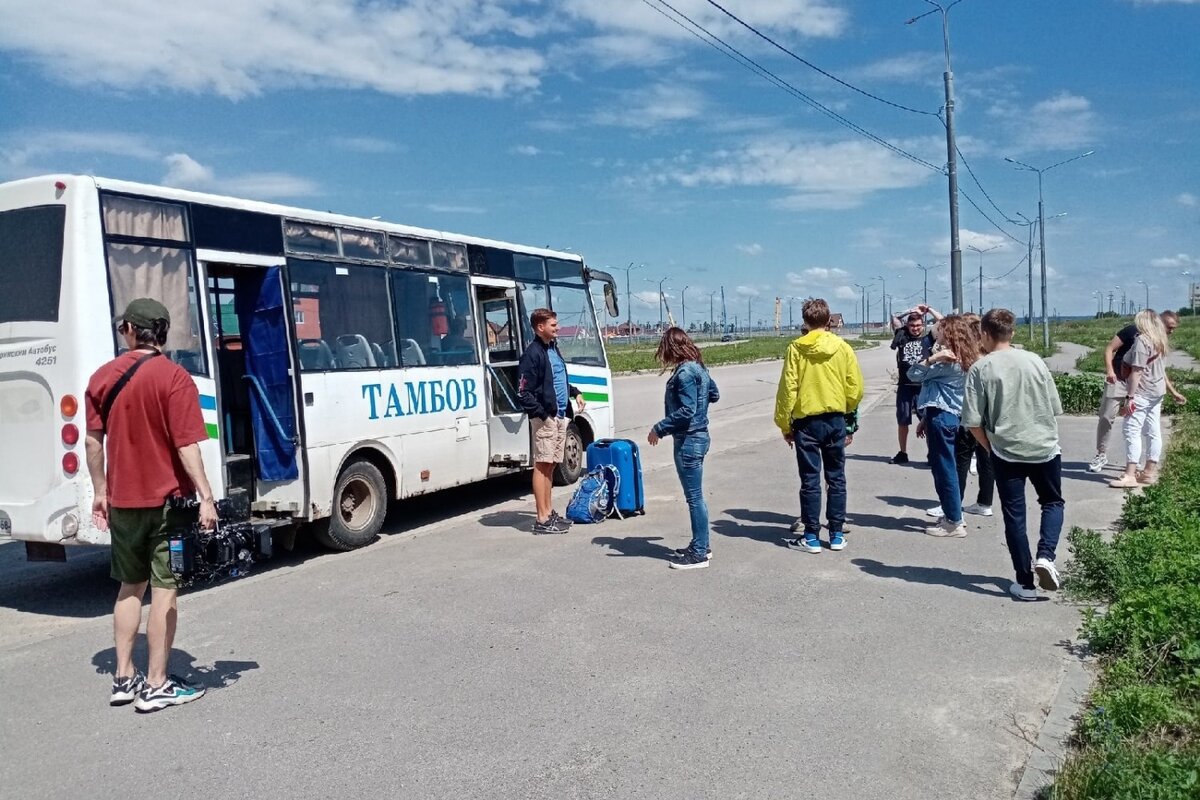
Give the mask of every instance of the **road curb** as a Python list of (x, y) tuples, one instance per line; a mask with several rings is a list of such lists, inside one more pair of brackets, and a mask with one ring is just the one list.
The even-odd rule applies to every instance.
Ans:
[[(1023, 771), (1022, 777), (1013, 800), (1038, 800), (1043, 789), (1052, 783), (1065, 759), (1069, 740), (1074, 729), (1076, 717), (1081, 708), (1094, 680), (1093, 670), (1089, 668), (1093, 660), (1085, 655), (1073, 655), (1066, 660), (1062, 679)], [(1077, 643), (1073, 643), (1072, 647), (1082, 647)]]

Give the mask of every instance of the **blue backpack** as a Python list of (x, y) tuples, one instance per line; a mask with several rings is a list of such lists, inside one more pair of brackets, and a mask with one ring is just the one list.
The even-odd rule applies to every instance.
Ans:
[(615, 503), (619, 491), (620, 475), (616, 468), (611, 465), (601, 465), (591, 471), (582, 479), (566, 509), (566, 518), (572, 522), (588, 524), (601, 522), (617, 511)]

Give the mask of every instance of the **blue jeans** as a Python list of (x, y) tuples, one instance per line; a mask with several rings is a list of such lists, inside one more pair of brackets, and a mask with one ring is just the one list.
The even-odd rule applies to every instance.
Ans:
[(830, 534), (844, 531), (847, 497), (845, 474), (845, 419), (843, 414), (835, 412), (796, 419), (792, 424), (794, 443), (801, 483), (800, 497), (802, 525), (805, 533), (819, 534), (821, 506), (821, 477), (823, 468), (827, 495), (827, 521)]
[(1005, 526), (1005, 536), (1018, 583), (1025, 588), (1034, 588), (1032, 560), (1026, 526), (1025, 483), (1027, 479), (1033, 485), (1041, 508), (1040, 531), (1036, 557), (1054, 560), (1063, 525), (1065, 504), (1061, 492), (1061, 455), (1043, 463), (1024, 463), (1007, 461), (992, 453), (992, 463)]
[(704, 556), (710, 550), (709, 523), (708, 511), (703, 492), (703, 463), (710, 446), (710, 437), (706, 431), (674, 436), (674, 460), (677, 472), (689, 510), (692, 535), (689, 551), (698, 556)]
[(960, 419), (958, 415), (936, 407), (926, 407), (924, 411), (928, 452), (936, 492), (947, 522), (958, 524), (962, 521), (962, 498), (957, 467), (956, 448)]

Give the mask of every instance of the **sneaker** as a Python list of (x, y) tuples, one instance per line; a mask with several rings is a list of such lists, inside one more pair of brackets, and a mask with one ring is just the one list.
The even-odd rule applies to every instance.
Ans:
[(1108, 481), (1108, 487), (1124, 489), (1131, 488), (1137, 488), (1141, 485), (1135, 476), (1128, 476), (1123, 474), (1121, 477)]
[(701, 557), (689, 552), (680, 557), (669, 564), (669, 568), (678, 570), (703, 569), (709, 566), (709, 557)]
[(173, 706), (189, 703), (199, 699), (205, 695), (205, 689), (193, 686), (189, 684), (177, 676), (171, 675), (161, 687), (153, 688), (148, 685), (144, 685), (134, 702), (135, 710), (144, 713), (149, 713)]
[(909, 463), (909, 457), (905, 451), (899, 451), (890, 461), (891, 464), (905, 464)]
[(944, 517), (944, 512), (941, 506), (932, 507), (926, 510), (926, 515), (937, 519)]
[(830, 549), (834, 551), (839, 551), (845, 549), (846, 542), (844, 533), (840, 532), (830, 533)]
[(803, 527), (803, 522), (801, 518), (796, 518), (788, 530), (792, 533), (798, 533), (802, 531)]
[(1060, 578), (1054, 562), (1045, 558), (1037, 558), (1034, 569), (1038, 584), (1041, 588), (1050, 591), (1055, 591), (1059, 589), (1061, 585)]
[(563, 534), (567, 533), (567, 527), (552, 516), (545, 522), (541, 522), (535, 521), (532, 527), (532, 533), (535, 535), (558, 534)]
[(1009, 592), (1015, 599), (1023, 601), (1035, 601), (1040, 599), (1036, 589), (1024, 587), (1019, 584), (1014, 582), (1009, 586)]
[(1108, 463), (1107, 455), (1102, 452), (1098, 452), (1092, 459), (1087, 468), (1090, 473), (1100, 473)]
[(787, 540), (786, 544), (790, 547), (814, 554), (818, 554), (822, 551), (820, 540), (818, 534), (814, 533), (806, 533), (800, 538)]
[[(682, 558), (691, 552), (690, 548), (681, 548), (673, 551), (675, 558)], [(705, 555), (706, 560), (711, 560), (713, 556), (711, 549), (709, 549)]]
[(968, 535), (966, 525), (962, 522), (955, 523), (947, 520), (943, 517), (938, 523), (930, 527), (926, 528), (925, 533), (928, 535), (941, 538), (964, 538)]
[(114, 676), (109, 704), (114, 707), (126, 705), (134, 701), (144, 686), (145, 678), (141, 672), (136, 671), (133, 676), (120, 678)]
[(977, 460), (976, 456), (972, 456), (969, 467), (969, 473), (973, 475), (977, 475)]
[(963, 513), (988, 517), (994, 514), (992, 507), (977, 503), (976, 503), (963, 507)]
[(573, 525), (573, 521), (561, 516), (556, 510), (552, 510), (549, 519), (552, 521), (557, 523), (563, 527), (569, 527)]

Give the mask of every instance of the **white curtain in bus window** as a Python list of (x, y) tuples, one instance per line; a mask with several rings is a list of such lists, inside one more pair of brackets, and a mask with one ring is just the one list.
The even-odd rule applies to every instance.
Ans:
[(388, 300), (386, 268), (295, 260), (290, 260), (289, 267), (298, 352), (303, 371), (338, 371), (397, 367), (397, 358)]
[(568, 362), (586, 365), (604, 366), (603, 350), (596, 321), (586, 288), (576, 288), (550, 285), (552, 308), (556, 313), (558, 322), (558, 342), (564, 357)]
[(335, 256), (340, 255), (337, 233), (336, 229), (330, 226), (291, 221), (285, 221), (284, 226), (285, 249), (289, 252), (302, 253), (314, 255)]
[(468, 278), (458, 276), (449, 276), (399, 270), (392, 270), (392, 285), (402, 366), (465, 365), (479, 363), (475, 326), (471, 317)]
[(383, 233), (348, 229), (341, 229), (340, 232), (343, 257), (373, 261), (386, 261), (386, 256)]
[(467, 254), (466, 247), (462, 245), (442, 242), (432, 242), (432, 249), (433, 264), (436, 268), (465, 273), (468, 269)]
[(106, 234), (184, 242), (189, 241), (183, 207), (178, 205), (118, 196), (104, 195), (103, 200), (103, 209)]
[(393, 263), (417, 266), (431, 266), (432, 262), (429, 241), (397, 236), (389, 236), (391, 259)]
[(207, 374), (202, 353), (198, 305), (193, 278), (190, 251), (165, 247), (112, 243), (107, 246), (109, 276), (114, 316), (120, 314), (131, 300), (142, 297), (152, 298), (162, 303), (170, 313), (171, 323), (165, 350), (170, 357), (193, 374), (202, 375)]

